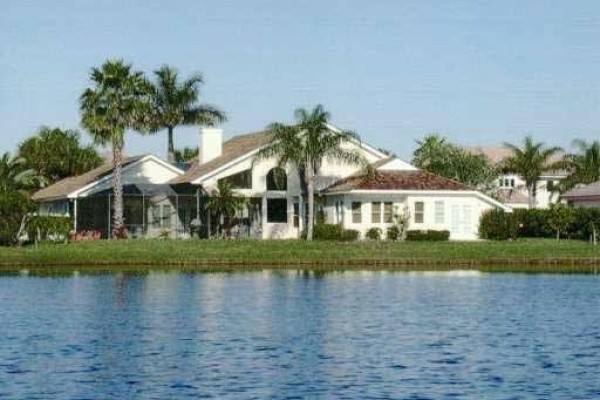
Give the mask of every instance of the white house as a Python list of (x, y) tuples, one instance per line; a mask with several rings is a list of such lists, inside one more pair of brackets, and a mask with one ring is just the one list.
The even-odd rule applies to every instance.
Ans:
[[(255, 155), (270, 140), (268, 131), (236, 136), (224, 141), (221, 129), (201, 129), (199, 137), (199, 156), (186, 171), (171, 165), (155, 156), (141, 156), (126, 159), (123, 170), (123, 181), (125, 189), (125, 222), (130, 231), (140, 236), (168, 235), (172, 237), (188, 236), (193, 221), (210, 232), (215, 223), (205, 210), (204, 204), (220, 180), (227, 180), (239, 194), (248, 198), (248, 207), (239, 215), (236, 235), (263, 238), (300, 238), (306, 209), (296, 168), (289, 165), (280, 170), (275, 160), (256, 160)], [(375, 171), (372, 177), (363, 175), (360, 167), (347, 165), (334, 160), (324, 160), (315, 183), (318, 210), (323, 211), (327, 222), (340, 224), (346, 228), (359, 230), (362, 238), (370, 227), (384, 228), (390, 225), (391, 215), (408, 213), (410, 229), (426, 229), (449, 230), (453, 240), (477, 240), (479, 218), (484, 211), (496, 207), (510, 212), (510, 208), (487, 196), (462, 184), (420, 170), (397, 158), (390, 158), (366, 143), (357, 141), (344, 144), (358, 151), (372, 164)], [(110, 214), (112, 169), (107, 165), (77, 177), (68, 178), (36, 193), (34, 199), (40, 203), (40, 213), (67, 212), (74, 217), (74, 229), (98, 229), (110, 236)]]
[[(529, 208), (528, 195), (525, 185), (525, 181), (517, 174), (509, 173), (499, 175), (496, 183), (497, 191), (497, 197), (504, 203), (514, 208)], [(549, 171), (543, 174), (539, 179), (537, 183), (536, 204), (536, 208), (547, 208), (551, 205), (559, 201), (559, 194), (555, 189), (560, 182), (567, 177), (567, 171)], [(464, 147), (465, 150), (474, 154), (480, 154), (485, 156), (488, 160), (494, 164), (500, 165), (506, 159), (512, 155), (511, 150), (505, 147)], [(556, 155), (550, 162), (558, 161), (563, 155)]]

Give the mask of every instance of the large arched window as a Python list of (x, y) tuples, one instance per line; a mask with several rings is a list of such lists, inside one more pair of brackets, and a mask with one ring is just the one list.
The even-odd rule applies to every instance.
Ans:
[(287, 190), (287, 175), (284, 169), (279, 167), (275, 167), (270, 170), (267, 174), (266, 178), (266, 182), (267, 190), (276, 191), (283, 191)]

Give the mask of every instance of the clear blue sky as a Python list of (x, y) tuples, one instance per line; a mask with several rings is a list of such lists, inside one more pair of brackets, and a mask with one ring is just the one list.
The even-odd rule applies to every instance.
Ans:
[[(100, 65), (106, 58), (122, 58), (147, 73), (166, 63), (177, 67), (183, 75), (202, 71), (206, 82), (202, 92), (204, 101), (220, 106), (230, 118), (223, 127), (227, 136), (261, 129), (272, 121), (291, 121), (293, 109), (322, 103), (332, 114), (335, 125), (358, 131), (365, 141), (408, 157), (417, 139), (430, 132), (437, 132), (461, 144), (495, 144), (520, 141), (525, 134), (554, 145), (568, 146), (572, 138), (600, 139), (600, 1), (512, 1), (382, 1), (286, 1), (280, 0), (226, 1), (90, 0), (55, 1), (3, 0), (0, 15), (0, 152), (11, 151), (41, 125), (79, 128), (78, 97), (87, 85), (90, 67)], [(150, 152), (163, 156), (166, 151), (166, 134), (144, 138), (128, 133), (126, 153)], [(196, 144), (196, 130), (176, 130), (177, 146)]]

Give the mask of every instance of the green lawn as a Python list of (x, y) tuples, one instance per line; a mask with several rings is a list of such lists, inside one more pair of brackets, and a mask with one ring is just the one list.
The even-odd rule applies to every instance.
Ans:
[(0, 264), (5, 271), (24, 266), (31, 267), (42, 266), (56, 268), (67, 266), (90, 268), (101, 266), (111, 267), (144, 268), (155, 266), (171, 266), (196, 269), (255, 268), (292, 268), (305, 266), (321, 268), (446, 269), (462, 266), (490, 270), (557, 271), (570, 272), (595, 272), (600, 264), (600, 247), (577, 241), (559, 241), (540, 239), (531, 239), (511, 242), (353, 242), (348, 243), (291, 241), (147, 240), (79, 242), (67, 244), (43, 244), (18, 248), (0, 248)]

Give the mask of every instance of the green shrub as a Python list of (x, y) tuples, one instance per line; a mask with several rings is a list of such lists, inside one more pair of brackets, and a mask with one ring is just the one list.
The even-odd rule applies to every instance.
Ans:
[(484, 239), (503, 240), (518, 238), (547, 238), (560, 236), (565, 238), (585, 240), (592, 240), (595, 232), (597, 238), (600, 228), (600, 209), (594, 208), (575, 208), (562, 205), (554, 205), (549, 209), (518, 209), (511, 213), (506, 213), (500, 210), (492, 210), (483, 214), (480, 220), (479, 231), (480, 237)]
[(450, 232), (446, 230), (408, 230), (406, 234), (406, 240), (413, 241), (445, 241), (449, 240)]
[(359, 236), (359, 231), (351, 229), (344, 229), (341, 236), (340, 240), (343, 241), (354, 241), (358, 240)]
[(0, 191), (0, 245), (14, 245), (18, 243), (20, 238), (21, 230), (29, 212), (33, 211), (33, 204), (27, 196), (17, 191)]
[(400, 229), (397, 225), (393, 225), (389, 227), (388, 227), (386, 232), (386, 236), (387, 240), (391, 241), (395, 241), (399, 240), (400, 236)]
[(31, 240), (52, 241), (63, 241), (67, 239), (71, 224), (71, 220), (69, 217), (53, 216), (32, 216), (27, 225), (27, 230), (28, 236)]
[(368, 229), (365, 235), (366, 238), (372, 240), (377, 241), (381, 240), (382, 235), (382, 231), (381, 228), (375, 227), (371, 227), (373, 228)]
[(554, 231), (549, 223), (549, 209), (515, 209), (513, 212), (518, 229), (518, 237), (524, 237), (537, 238), (535, 237), (549, 238), (554, 236)]
[(341, 227), (341, 225), (335, 224), (317, 224), (314, 226), (313, 237), (316, 240), (323, 240), (346, 241), (352, 241), (358, 239), (358, 231), (352, 230), (346, 230)]
[(487, 211), (481, 216), (479, 224), (479, 235), (481, 239), (502, 240), (515, 239), (517, 236), (517, 224), (515, 216), (511, 213), (507, 213), (502, 210), (493, 209)]

